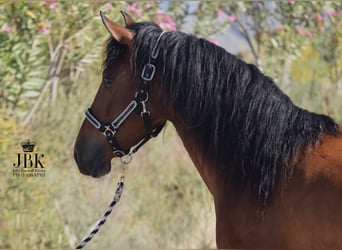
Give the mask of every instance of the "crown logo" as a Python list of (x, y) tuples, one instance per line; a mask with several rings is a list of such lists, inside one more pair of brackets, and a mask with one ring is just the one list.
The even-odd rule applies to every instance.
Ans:
[(28, 140), (23, 142), (22, 141), (21, 145), (23, 149), (23, 152), (33, 152), (34, 148), (36, 143), (34, 142), (30, 142), (30, 140)]

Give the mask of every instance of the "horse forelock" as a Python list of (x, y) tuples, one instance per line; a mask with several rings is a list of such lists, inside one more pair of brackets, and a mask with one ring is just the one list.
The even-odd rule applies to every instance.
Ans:
[[(276, 179), (286, 183), (302, 151), (311, 147), (320, 140), (324, 133), (334, 135), (338, 134), (338, 126), (330, 117), (309, 112), (294, 105), (290, 98), (282, 92), (270, 78), (264, 75), (253, 65), (247, 64), (229, 53), (222, 48), (196, 36), (176, 31), (172, 31), (163, 35), (160, 41), (161, 50), (157, 67), (162, 69), (161, 89), (165, 103), (172, 103), (174, 109), (181, 117), (185, 126), (194, 137), (199, 149), (207, 159), (223, 169), (225, 173), (233, 178), (235, 183), (243, 183), (243, 187), (252, 187), (259, 202), (271, 201)], [(155, 42), (161, 31), (159, 27), (152, 23), (138, 23), (128, 27), (136, 33), (132, 61), (132, 66), (137, 74), (141, 73), (143, 67), (149, 60), (149, 56)]]

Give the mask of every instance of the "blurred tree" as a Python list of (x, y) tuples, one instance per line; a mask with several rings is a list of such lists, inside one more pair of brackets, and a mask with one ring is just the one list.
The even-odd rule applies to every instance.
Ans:
[(138, 18), (148, 20), (155, 20), (163, 29), (170, 30), (176, 29), (176, 22), (169, 14), (165, 14), (155, 1), (150, 1), (131, 3), (127, 3), (123, 1), (117, 1), (113, 4), (103, 1), (94, 0), (85, 2), (44, 0), (30, 2), (20, 1), (0, 2), (0, 9), (0, 41), (2, 45), (0, 49), (0, 82), (1, 86), (0, 93), (0, 107), (15, 109), (18, 116), (24, 118), (23, 122), (24, 126), (29, 122), (39, 105), (45, 91), (50, 90), (50, 99), (53, 103), (57, 99), (58, 86), (62, 84), (64, 92), (70, 92), (73, 84), (79, 77), (86, 67), (90, 67), (94, 62), (99, 61), (104, 42), (107, 36), (103, 35), (106, 30), (98, 28), (100, 20), (98, 12), (101, 8), (116, 21), (121, 22), (121, 17), (118, 13), (120, 9), (125, 9)]
[(34, 1), (30, 2), (20, 1), (13, 1), (9, 2), (2, 2), (0, 6), (1, 13), (0, 20), (1, 31), (0, 36), (1, 47), (0, 52), (1, 61), (0, 70), (1, 96), (0, 106), (15, 109), (19, 117), (27, 116), (23, 123), (27, 123), (38, 106), (42, 96), (46, 90), (50, 88), (51, 100), (56, 101), (58, 83), (62, 83), (66, 86), (73, 80), (77, 79), (85, 64), (91, 64), (98, 56), (102, 36), (98, 36), (99, 32), (96, 28), (95, 12), (102, 5), (97, 1), (78, 3), (71, 1)]
[[(200, 2), (195, 12), (197, 14), (195, 32), (205, 37), (218, 31), (224, 31), (226, 26), (230, 25), (235, 32), (236, 30), (247, 43), (254, 58), (254, 61), (259, 68), (263, 69), (264, 65), (276, 71), (276, 75), (282, 76), (277, 79), (283, 87), (289, 84), (289, 72), (291, 63), (294, 58), (300, 56), (303, 48), (307, 44), (312, 44), (315, 48), (331, 65), (334, 72), (334, 82), (337, 84), (340, 80), (342, 72), (338, 72), (338, 66), (337, 59), (341, 49), (339, 41), (341, 38), (341, 25), (342, 17), (341, 10), (342, 6), (340, 2), (334, 1), (298, 1), (290, 0), (288, 1), (233, 1), (228, 4), (222, 1), (214, 2)], [(276, 63), (271, 59), (269, 59), (270, 55), (276, 58)]]
[(90, 66), (100, 58), (99, 54), (106, 36), (98, 35), (104, 30), (98, 29), (99, 22), (98, 11), (102, 9), (110, 13), (119, 21), (120, 15), (117, 14), (120, 9), (125, 9), (139, 20), (152, 20), (158, 23), (163, 29), (170, 30), (181, 29), (187, 20), (186, 16), (192, 16), (195, 21), (194, 33), (201, 36), (208, 37), (215, 33), (225, 31), (228, 26), (239, 33), (249, 46), (255, 62), (260, 69), (266, 68), (271, 69), (276, 80), (284, 87), (290, 84), (290, 70), (291, 62), (302, 53), (304, 47), (309, 44), (320, 54), (320, 58), (329, 66), (329, 79), (338, 88), (341, 84), (341, 70), (339, 66), (341, 31), (341, 3), (334, 1), (330, 2), (306, 1), (233, 1), (229, 3), (221, 1), (202, 1), (198, 2), (178, 1), (163, 2), (149, 1), (126, 2), (118, 1), (113, 5), (108, 2), (94, 0), (85, 2), (65, 1), (59, 2), (52, 0), (27, 2), (21, 1), (4, 2), (0, 4), (0, 41), (2, 45), (0, 49), (0, 81), (1, 85), (0, 94), (0, 107), (8, 107), (16, 110), (16, 114), (20, 117), (25, 117), (24, 124), (28, 123), (38, 106), (45, 91), (49, 89), (51, 102), (56, 100), (58, 85), (62, 85), (65, 92), (70, 92), (73, 84), (79, 77), (84, 68)]

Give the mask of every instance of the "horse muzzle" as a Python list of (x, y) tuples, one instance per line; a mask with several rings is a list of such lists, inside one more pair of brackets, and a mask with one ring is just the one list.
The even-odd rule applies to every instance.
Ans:
[(74, 149), (74, 158), (81, 173), (87, 175), (97, 178), (101, 177), (109, 173), (111, 169), (111, 158), (105, 156), (101, 147), (94, 147), (94, 144), (87, 146), (87, 144), (76, 143)]

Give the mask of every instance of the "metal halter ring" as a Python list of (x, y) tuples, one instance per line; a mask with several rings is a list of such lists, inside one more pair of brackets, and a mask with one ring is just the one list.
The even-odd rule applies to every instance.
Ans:
[(138, 91), (137, 91), (135, 95), (135, 98), (137, 98), (139, 102), (147, 102), (149, 98), (149, 95), (147, 91), (142, 89)]
[(127, 165), (132, 161), (132, 153), (128, 153), (130, 154), (124, 154), (124, 155), (120, 157), (120, 160), (122, 164)]

